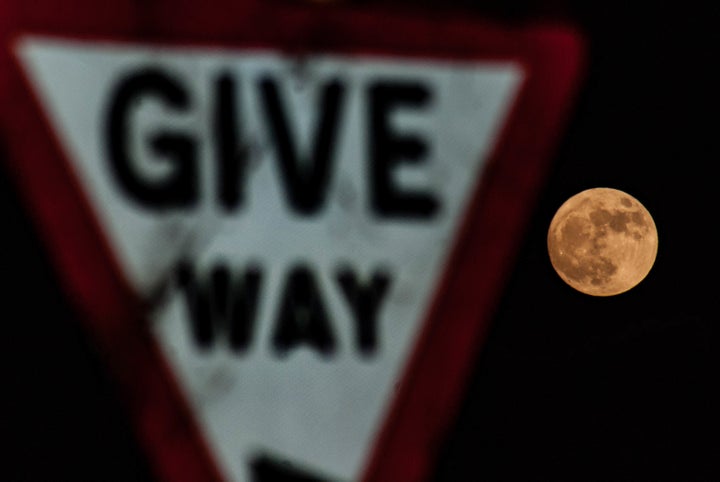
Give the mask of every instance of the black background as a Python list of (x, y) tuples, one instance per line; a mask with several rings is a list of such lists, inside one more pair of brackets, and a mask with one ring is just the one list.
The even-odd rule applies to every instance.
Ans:
[[(711, 481), (720, 479), (720, 430), (717, 393), (720, 339), (717, 325), (718, 265), (717, 189), (719, 78), (714, 69), (719, 57), (718, 8), (712, 2), (494, 2), (445, 5), (406, 3), (407, 10), (455, 10), (514, 24), (543, 18), (567, 20), (580, 27), (588, 41), (588, 68), (570, 121), (562, 139), (485, 346), (479, 354), (462, 408), (440, 455), (433, 480)], [(4, 225), (0, 255), (3, 313), (0, 359), (0, 434), (3, 443), (1, 480), (145, 481), (153, 479), (100, 360), (77, 323), (34, 227), (3, 167), (0, 183), (0, 208)], [(568, 288), (553, 271), (546, 254), (546, 230), (556, 209), (572, 194), (597, 186), (614, 187), (634, 195), (650, 210), (658, 227), (660, 242), (656, 265), (640, 286), (612, 298), (592, 298)]]

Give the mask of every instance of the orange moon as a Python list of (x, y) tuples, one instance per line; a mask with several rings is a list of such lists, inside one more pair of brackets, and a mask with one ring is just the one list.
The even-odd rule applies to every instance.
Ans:
[(558, 210), (550, 224), (547, 240), (549, 254), (552, 265), (557, 273), (568, 285), (585, 294), (596, 296), (612, 296), (631, 290), (646, 277), (655, 262), (658, 248), (658, 237), (655, 222), (647, 210), (637, 199), (626, 193), (612, 188), (593, 188), (581, 192), (568, 199)]

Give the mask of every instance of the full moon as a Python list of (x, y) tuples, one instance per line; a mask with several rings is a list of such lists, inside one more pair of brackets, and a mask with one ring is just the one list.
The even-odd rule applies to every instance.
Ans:
[(626, 193), (612, 188), (593, 188), (581, 192), (568, 199), (558, 210), (550, 224), (547, 241), (551, 263), (558, 275), (570, 286), (583, 293), (595, 296), (612, 296), (631, 290), (646, 277), (655, 262), (658, 246), (657, 230), (653, 219), (645, 207), (637, 199)]

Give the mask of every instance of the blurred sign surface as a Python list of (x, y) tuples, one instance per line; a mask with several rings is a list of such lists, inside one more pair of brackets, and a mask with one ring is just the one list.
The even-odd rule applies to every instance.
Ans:
[[(132, 34), (132, 19), (117, 20), (106, 39), (93, 39), (81, 28), (20, 29), (6, 38), (15, 69), (6, 82), (16, 89), (17, 123), (3, 113), (3, 134), (11, 138), (11, 167), (17, 170), (74, 298), (128, 395), (139, 432), (165, 478), (177, 480), (205, 477), (250, 481), (256, 461), (277, 457), (332, 479), (412, 480), (425, 473), (460, 392), (462, 382), (500, 290), (572, 90), (580, 52), (574, 34), (552, 29), (503, 30), (456, 21), (437, 28), (420, 21), (347, 12), (313, 16), (313, 9), (299, 9), (281, 21), (255, 12), (238, 21), (239, 34), (218, 18), (205, 35), (188, 29), (181, 41), (158, 25), (158, 37), (146, 42)], [(436, 43), (428, 39), (434, 28), (443, 34)], [(274, 38), (266, 30), (283, 30)]]

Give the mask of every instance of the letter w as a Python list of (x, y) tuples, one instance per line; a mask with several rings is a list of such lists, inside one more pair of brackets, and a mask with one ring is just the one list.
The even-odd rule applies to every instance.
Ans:
[(176, 273), (178, 285), (184, 293), (194, 340), (200, 348), (207, 349), (213, 345), (219, 332), (223, 332), (228, 336), (230, 347), (237, 352), (245, 352), (251, 341), (255, 323), (262, 273), (258, 267), (248, 267), (241, 276), (234, 280), (227, 266), (223, 264), (216, 264), (210, 271), (209, 276), (201, 277), (187, 261), (179, 262)]

